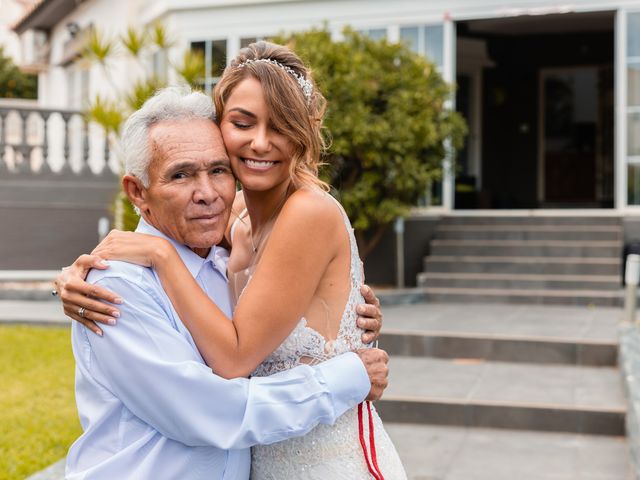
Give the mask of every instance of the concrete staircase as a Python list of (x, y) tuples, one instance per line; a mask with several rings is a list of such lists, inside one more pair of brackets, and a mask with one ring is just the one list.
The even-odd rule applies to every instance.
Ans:
[(530, 217), (447, 217), (442, 220), (430, 245), (430, 254), (424, 259), (424, 272), (418, 275), (418, 286), (428, 301), (486, 302), (573, 305), (617, 306), (621, 304), (622, 225), (619, 217)]
[[(628, 459), (624, 434), (625, 402), (620, 375), (617, 369), (617, 325), (620, 309), (555, 306), (536, 306), (469, 304), (412, 304), (385, 307), (385, 332), (379, 344), (391, 354), (390, 385), (377, 407), (402, 455), (412, 479), (502, 479), (525, 478), (548, 479), (600, 478), (627, 479)], [(555, 469), (544, 463), (551, 456), (565, 456)], [(404, 435), (422, 443), (419, 449), (405, 445)], [(428, 454), (431, 449), (447, 453), (447, 460)], [(590, 462), (575, 462), (586, 453)], [(478, 456), (478, 449), (484, 449), (485, 454)]]

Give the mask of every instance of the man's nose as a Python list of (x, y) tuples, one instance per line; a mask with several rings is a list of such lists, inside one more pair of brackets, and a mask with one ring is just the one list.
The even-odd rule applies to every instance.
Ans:
[(215, 201), (219, 196), (219, 195), (211, 179), (208, 175), (204, 175), (206, 176), (199, 177), (196, 182), (193, 194), (193, 199), (194, 203), (205, 204), (209, 204)]
[(271, 141), (269, 129), (265, 127), (261, 127), (256, 130), (251, 143), (251, 148), (257, 153), (263, 154), (268, 153), (271, 149)]

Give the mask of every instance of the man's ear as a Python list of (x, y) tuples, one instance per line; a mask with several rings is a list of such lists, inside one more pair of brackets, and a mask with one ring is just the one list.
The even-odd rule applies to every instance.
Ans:
[(122, 179), (122, 186), (125, 193), (134, 206), (138, 207), (142, 215), (148, 213), (147, 196), (147, 190), (144, 186), (139, 178), (131, 175), (125, 175)]

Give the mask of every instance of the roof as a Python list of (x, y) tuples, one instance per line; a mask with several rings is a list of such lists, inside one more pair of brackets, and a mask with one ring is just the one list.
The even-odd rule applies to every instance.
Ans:
[(80, 4), (85, 0), (38, 0), (32, 7), (12, 28), (16, 33), (21, 34), (30, 29), (49, 31)]

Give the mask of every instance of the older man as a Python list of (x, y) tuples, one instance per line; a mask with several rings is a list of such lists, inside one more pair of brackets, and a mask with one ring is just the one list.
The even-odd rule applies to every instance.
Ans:
[[(68, 451), (66, 477), (70, 479), (247, 479), (250, 471), (250, 445), (274, 442), (305, 434), (319, 423), (333, 423), (340, 415), (366, 398), (379, 398), (386, 381), (386, 354), (378, 350), (345, 354), (314, 367), (302, 366), (270, 377), (225, 380), (213, 374), (203, 361), (188, 330), (182, 324), (153, 269), (112, 261), (109, 269), (92, 271), (87, 280), (122, 296), (121, 322), (104, 336), (93, 335), (77, 321), (72, 328), (72, 341), (76, 364), (76, 398), (84, 433)], [(218, 128), (212, 121), (212, 103), (205, 95), (166, 89), (157, 94), (127, 121), (122, 140), (128, 160), (122, 187), (142, 215), (137, 231), (169, 239), (200, 286), (231, 317), (231, 309), (226, 281), (226, 251), (216, 246), (223, 237), (235, 191), (235, 182)]]

